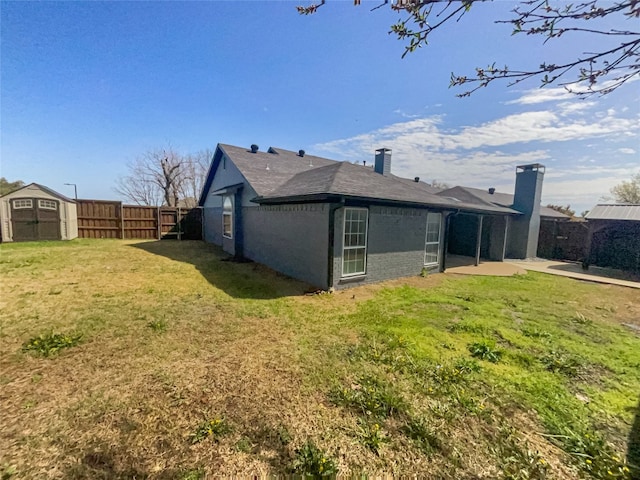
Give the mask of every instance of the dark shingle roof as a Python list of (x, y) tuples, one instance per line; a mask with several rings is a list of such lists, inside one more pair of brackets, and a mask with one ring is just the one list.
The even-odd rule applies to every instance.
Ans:
[[(492, 194), (485, 190), (476, 188), (459, 186), (437, 192), (438, 195), (457, 198), (461, 200), (473, 202), (479, 200), (483, 202), (510, 208), (514, 202), (514, 195), (497, 192)], [(540, 206), (540, 213), (541, 217), (545, 217), (552, 218), (570, 220), (569, 216), (545, 206)]]
[(256, 200), (262, 203), (270, 203), (284, 201), (291, 198), (311, 197), (321, 195), (336, 195), (357, 198), (365, 198), (418, 205), (428, 205), (444, 208), (497, 213), (519, 213), (513, 210), (489, 204), (473, 204), (452, 200), (429, 193), (419, 182), (402, 182), (396, 178), (381, 175), (371, 169), (345, 162), (333, 162), (335, 163), (297, 174), (268, 195), (260, 197)]
[[(232, 161), (257, 194), (255, 201), (259, 203), (280, 203), (318, 199), (322, 196), (339, 196), (424, 206), (430, 206), (474, 212), (485, 213), (518, 214), (519, 212), (505, 206), (483, 201), (473, 196), (467, 200), (434, 194), (440, 190), (422, 182), (417, 182), (392, 175), (384, 176), (375, 172), (373, 168), (305, 154), (302, 158), (297, 152), (271, 147), (266, 151), (259, 151), (252, 153), (250, 149), (219, 143), (218, 149)], [(204, 194), (210, 186), (212, 178), (208, 178), (199, 205), (203, 204)]]
[(300, 156), (295, 152), (282, 149), (271, 148), (267, 151), (259, 151), (254, 154), (250, 149), (223, 144), (218, 145), (234, 163), (256, 192), (258, 196), (268, 195), (290, 179), (296, 174), (309, 171), (324, 166), (337, 163), (336, 161), (310, 155)]
[(586, 216), (586, 220), (615, 220), (636, 221), (640, 221), (640, 204), (597, 204)]

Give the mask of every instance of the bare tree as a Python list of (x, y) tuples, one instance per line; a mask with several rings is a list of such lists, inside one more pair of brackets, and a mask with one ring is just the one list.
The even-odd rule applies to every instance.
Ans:
[(172, 147), (161, 149), (151, 150), (136, 158), (128, 167), (130, 173), (117, 179), (115, 191), (127, 199), (139, 205), (153, 205), (179, 206), (182, 200), (188, 199), (189, 207), (195, 206), (193, 199), (198, 197), (206, 174), (205, 163), (205, 153), (201, 152), (191, 155), (183, 155), (175, 151)]
[[(497, 66), (493, 63), (486, 67), (477, 67), (473, 75), (461, 75), (451, 74), (450, 86), (471, 86), (472, 88), (456, 96), (465, 97), (496, 80), (506, 79), (510, 86), (531, 78), (539, 78), (542, 86), (553, 84), (564, 86), (569, 92), (582, 96), (597, 94), (607, 94), (640, 75), (640, 33), (637, 22), (631, 25), (637, 30), (620, 30), (607, 28), (605, 17), (631, 19), (640, 17), (640, 0), (589, 0), (577, 3), (555, 2), (548, 0), (523, 0), (512, 10), (513, 18), (495, 21), (512, 25), (514, 34), (538, 35), (544, 38), (544, 43), (578, 32), (601, 38), (605, 37), (618, 39), (614, 44), (598, 42), (596, 51), (589, 52), (577, 51), (570, 62), (557, 63), (550, 60), (532, 68), (518, 69)], [(391, 26), (391, 30), (399, 39), (407, 42), (403, 56), (428, 44), (429, 34), (447, 24), (456, 23), (471, 10), (473, 5), (487, 0), (384, 0), (375, 9), (389, 4), (392, 10), (407, 13), (407, 18)], [(318, 3), (297, 7), (299, 12), (306, 15), (315, 13), (319, 7), (325, 4), (325, 0)], [(354, 4), (359, 5), (361, 0), (354, 0)]]
[(213, 154), (212, 150), (206, 149), (193, 154), (189, 154), (184, 157), (184, 170), (183, 168), (184, 179), (181, 191), (181, 202), (180, 206), (187, 208), (193, 208), (197, 206), (197, 203), (203, 187)]

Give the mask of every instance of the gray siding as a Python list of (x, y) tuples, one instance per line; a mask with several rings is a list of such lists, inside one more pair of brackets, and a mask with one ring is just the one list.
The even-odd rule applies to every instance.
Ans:
[[(394, 278), (417, 275), (421, 273), (424, 266), (424, 256), (426, 233), (427, 210), (421, 209), (370, 206), (369, 211), (369, 224), (367, 240), (367, 256), (366, 273), (363, 277), (342, 278), (342, 256), (344, 217), (344, 208), (338, 209), (335, 214), (334, 255), (333, 270), (333, 286), (338, 289), (365, 283), (372, 283)], [(441, 226), (440, 245), (440, 265), (429, 268), (439, 272), (442, 261), (442, 256), (444, 233), (444, 214)]]
[(244, 240), (244, 256), (292, 277), (324, 289), (328, 288), (327, 282), (328, 274), (328, 238), (329, 204), (296, 204), (277, 206), (247, 207), (242, 209), (242, 225)]
[(223, 156), (216, 171), (209, 191), (214, 192), (235, 185), (244, 184), (243, 188), (233, 196), (234, 207), (233, 228), (233, 239), (222, 237), (222, 196), (209, 193), (205, 199), (203, 211), (204, 224), (203, 228), (205, 241), (221, 246), (223, 250), (232, 255), (242, 255), (242, 248), (238, 248), (238, 241), (242, 245), (243, 228), (242, 211), (245, 207), (257, 207), (257, 204), (250, 202), (256, 195), (255, 191), (250, 187), (241, 173), (231, 160)]
[[(203, 229), (205, 242), (210, 243), (220, 246), (222, 246), (222, 206), (216, 207), (207, 207), (203, 208)], [(217, 200), (221, 200), (219, 196)]]

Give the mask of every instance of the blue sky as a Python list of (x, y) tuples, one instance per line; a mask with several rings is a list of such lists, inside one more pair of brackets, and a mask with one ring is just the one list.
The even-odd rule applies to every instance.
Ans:
[[(454, 97), (459, 90), (448, 88), (450, 72), (465, 74), (494, 61), (514, 67), (536, 66), (544, 60), (558, 62), (571, 58), (571, 53), (598, 49), (605, 40), (584, 34), (543, 45), (540, 38), (512, 36), (510, 26), (493, 24), (493, 20), (507, 18), (514, 2), (500, 1), (474, 6), (470, 15), (433, 35), (430, 45), (402, 58), (403, 44), (388, 33), (390, 25), (402, 16), (386, 7), (370, 12), (376, 1), (355, 8), (350, 1), (329, 1), (315, 16), (301, 17), (294, 8), (304, 0), (275, 2), (1, 2), (1, 176), (41, 183), (70, 196), (74, 190), (63, 183), (77, 183), (80, 198), (118, 198), (113, 189), (117, 177), (126, 174), (126, 165), (145, 151), (170, 145), (185, 153), (216, 147), (217, 142), (244, 145), (277, 146), (346, 161), (372, 160), (375, 148), (385, 147), (393, 149), (392, 171), (398, 175), (512, 192), (516, 164), (539, 162), (547, 165), (543, 202), (570, 204), (579, 211), (590, 208), (614, 185), (640, 171), (640, 90), (636, 81), (607, 96), (580, 100), (557, 88), (539, 89), (536, 81), (508, 88), (505, 83), (495, 84), (464, 99)], [(632, 28), (620, 18), (609, 26)]]

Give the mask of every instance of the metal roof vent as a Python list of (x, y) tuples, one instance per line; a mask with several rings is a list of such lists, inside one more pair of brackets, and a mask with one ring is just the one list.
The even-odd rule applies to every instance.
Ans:
[(250, 148), (251, 148), (251, 153), (257, 153), (258, 149), (259, 151), (259, 146), (255, 144), (252, 144)]
[(492, 187), (488, 189), (488, 193), (492, 195), (495, 193), (495, 189), (496, 188)]
[(301, 149), (298, 152), (298, 156), (303, 157), (304, 157), (305, 153), (305, 151)]
[(420, 181), (420, 177), (416, 177), (418, 176), (414, 177), (414, 182), (418, 183)]

